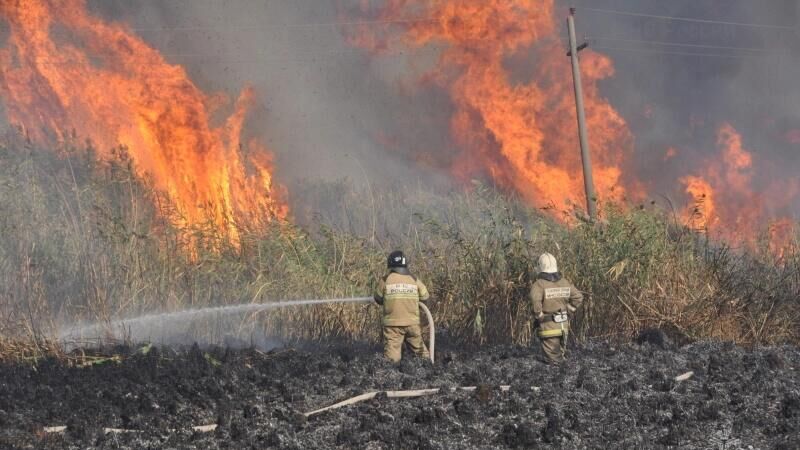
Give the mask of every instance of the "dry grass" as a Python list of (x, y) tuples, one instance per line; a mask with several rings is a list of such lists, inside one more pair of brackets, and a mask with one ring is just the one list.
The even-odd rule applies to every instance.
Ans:
[[(84, 146), (66, 141), (57, 152), (39, 149), (15, 135), (0, 147), (0, 348), (0, 357), (31, 357), (56, 350), (48, 341), (62, 325), (82, 320), (105, 322), (150, 312), (289, 299), (368, 296), (377, 277), (383, 273), (384, 254), (398, 247), (409, 253), (415, 272), (433, 288), (433, 312), (440, 328), (464, 343), (530, 342), (531, 330), (528, 294), (537, 255), (546, 250), (557, 255), (563, 272), (589, 296), (575, 323), (576, 337), (606, 336), (629, 337), (646, 327), (661, 327), (686, 338), (717, 338), (752, 344), (799, 343), (800, 256), (787, 254), (779, 263), (766, 254), (754, 255), (714, 246), (658, 210), (639, 209), (622, 211), (606, 205), (603, 225), (579, 224), (568, 229), (507, 197), (478, 184), (468, 193), (436, 194), (417, 188), (362, 192), (347, 182), (313, 185), (294, 192), (298, 225), (276, 223), (241, 231), (241, 246), (235, 247), (208, 225), (178, 231), (169, 220), (175, 213), (148, 183), (137, 178), (123, 148), (116, 163), (99, 163)], [(327, 305), (297, 309), (285, 309), (199, 322), (188, 327), (187, 337), (223, 342), (232, 335), (246, 339), (256, 333), (291, 339), (379, 339), (379, 310), (367, 305)], [(393, 208), (373, 208), (366, 198)]]

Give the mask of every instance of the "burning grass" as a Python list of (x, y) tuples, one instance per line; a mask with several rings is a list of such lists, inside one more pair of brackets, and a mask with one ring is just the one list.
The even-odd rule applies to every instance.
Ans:
[[(237, 243), (219, 232), (213, 221), (178, 230), (169, 201), (147, 181), (142, 181), (124, 149), (117, 149), (118, 159), (98, 162), (90, 147), (66, 141), (57, 153), (41, 150), (13, 133), (0, 148), (0, 315), (3, 355), (29, 355), (13, 342), (43, 343), (65, 326), (81, 321), (100, 322), (152, 312), (290, 299), (367, 296), (376, 277), (383, 273), (384, 254), (395, 247), (410, 253), (413, 269), (433, 288), (433, 313), (446, 338), (470, 344), (528, 343), (531, 337), (527, 292), (536, 255), (546, 250), (558, 256), (562, 269), (589, 297), (575, 324), (577, 339), (599, 336), (627, 338), (648, 327), (661, 327), (679, 339), (718, 338), (745, 344), (799, 343), (800, 260), (795, 252), (785, 252), (778, 261), (767, 249), (745, 252), (710, 244), (706, 236), (687, 229), (671, 216), (655, 208), (621, 209), (606, 204), (602, 225), (567, 228), (516, 201), (478, 184), (468, 193), (438, 195), (416, 188), (363, 193), (346, 182), (314, 185), (295, 190), (296, 224), (272, 223), (256, 228), (239, 227)], [(375, 306), (339, 304), (208, 319), (187, 324), (171, 338), (250, 345), (256, 336), (286, 340), (348, 339), (378, 341), (379, 315)], [(35, 352), (53, 351), (49, 345), (38, 345)]]
[[(0, 3), (0, 18), (8, 31), (7, 45), (0, 47), (0, 91), (9, 121), (25, 125), (27, 133), (38, 142), (54, 142), (58, 139), (68, 139), (75, 129), (90, 131), (93, 140), (98, 143), (95, 154), (101, 160), (116, 160), (118, 155), (111, 150), (120, 143), (130, 147), (125, 157), (136, 163), (137, 174), (148, 174), (151, 183), (164, 193), (177, 213), (171, 218), (189, 229), (210, 221), (235, 241), (237, 237), (236, 223), (262, 221), (285, 216), (287, 211), (280, 198), (282, 188), (273, 185), (271, 153), (256, 140), (246, 140), (244, 132), (247, 112), (255, 101), (255, 91), (246, 88), (229, 108), (220, 108), (228, 99), (207, 95), (191, 81), (183, 67), (171, 64), (156, 50), (122, 24), (105, 21), (89, 12), (85, 0), (35, 1)], [(213, 118), (226, 109), (230, 110), (224, 123), (215, 125)], [(64, 40), (55, 29), (71, 37)]]

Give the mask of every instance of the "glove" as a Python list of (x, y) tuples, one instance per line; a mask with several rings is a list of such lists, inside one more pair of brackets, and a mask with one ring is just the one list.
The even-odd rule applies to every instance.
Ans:
[(536, 317), (537, 320), (541, 320), (544, 316), (544, 313), (543, 312), (539, 312), (537, 316)]
[(383, 297), (376, 294), (373, 297), (374, 300), (376, 304), (381, 305), (383, 305)]

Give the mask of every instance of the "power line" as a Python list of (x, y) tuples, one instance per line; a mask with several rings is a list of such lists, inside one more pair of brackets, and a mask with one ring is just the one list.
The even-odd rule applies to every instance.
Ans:
[(793, 26), (745, 23), (693, 18), (651, 14), (614, 10), (595, 8), (590, 8), (579, 8), (583, 10), (603, 13), (639, 17), (654, 18), (658, 19), (689, 22), (737, 26), (787, 30), (797, 30), (797, 27)]
[(763, 48), (754, 48), (730, 46), (725, 46), (701, 44), (678, 43), (674, 42), (658, 41), (645, 40), (622, 38), (595, 36), (586, 36), (587, 40), (613, 41), (635, 43), (639, 43), (655, 45), (672, 46), (696, 48), (721, 49), (728, 50), (736, 50), (769, 53), (778, 53), (783, 54), (786, 52), (778, 52)]
[(625, 51), (641, 53), (672, 55), (695, 56), (706, 57), (733, 58), (733, 59), (740, 58), (746, 58), (759, 57), (774, 56), (778, 54), (743, 54), (737, 55), (729, 54), (727, 55), (721, 54), (688, 52), (668, 51), (664, 51), (649, 49), (644, 49), (628, 48), (605, 46), (592, 46), (589, 48), (600, 50)]

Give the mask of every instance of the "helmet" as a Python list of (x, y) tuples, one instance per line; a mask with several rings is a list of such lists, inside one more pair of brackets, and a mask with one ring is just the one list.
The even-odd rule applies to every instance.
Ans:
[(544, 273), (549, 273), (551, 274), (558, 273), (558, 270), (556, 258), (550, 253), (543, 253), (538, 260), (538, 268), (539, 272)]
[(389, 254), (387, 262), (388, 268), (403, 268), (407, 267), (406, 257), (404, 256), (403, 252), (398, 250), (393, 252)]

